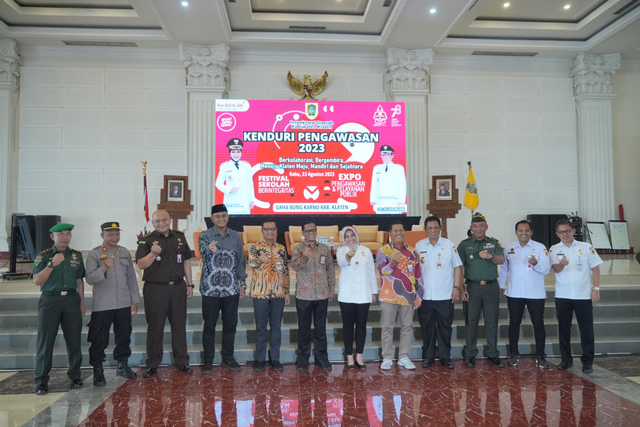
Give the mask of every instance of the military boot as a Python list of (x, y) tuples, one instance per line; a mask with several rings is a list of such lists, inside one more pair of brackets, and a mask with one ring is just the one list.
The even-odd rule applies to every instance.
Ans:
[(93, 383), (95, 387), (102, 387), (106, 386), (106, 381), (104, 376), (104, 372), (102, 366), (94, 366), (93, 369)]
[(136, 379), (138, 375), (129, 368), (127, 359), (120, 359), (119, 361), (118, 359), (117, 370), (117, 376), (120, 376), (129, 379)]

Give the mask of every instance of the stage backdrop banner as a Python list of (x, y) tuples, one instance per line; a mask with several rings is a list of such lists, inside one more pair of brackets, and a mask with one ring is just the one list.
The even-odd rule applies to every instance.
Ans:
[(406, 173), (405, 116), (404, 102), (292, 101), (242, 100), (221, 99), (216, 101), (216, 203), (225, 203), (230, 214), (406, 214)]

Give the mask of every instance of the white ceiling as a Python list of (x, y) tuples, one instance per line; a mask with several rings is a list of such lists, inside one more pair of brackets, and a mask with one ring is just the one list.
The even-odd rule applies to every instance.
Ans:
[(580, 52), (599, 53), (621, 53), (625, 59), (640, 59), (640, 0), (323, 0), (188, 0), (189, 5), (184, 8), (179, 0), (0, 0), (0, 38), (13, 38), (23, 45), (62, 45), (89, 42), (99, 45), (134, 44), (141, 48), (177, 47), (181, 42), (212, 45), (226, 43), (238, 51), (265, 51), (384, 52), (389, 47), (411, 49), (434, 48), (438, 54), (470, 55), (475, 52), (526, 54), (539, 56), (572, 57)]

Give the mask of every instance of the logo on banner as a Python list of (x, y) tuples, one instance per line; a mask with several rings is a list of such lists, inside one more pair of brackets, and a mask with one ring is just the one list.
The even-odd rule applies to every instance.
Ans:
[(308, 187), (304, 189), (303, 194), (305, 198), (309, 200), (310, 199), (316, 200), (319, 196), (320, 192), (317, 186), (308, 186)]
[(396, 115), (400, 115), (402, 111), (402, 109), (401, 105), (397, 104), (391, 109), (392, 113), (392, 118), (396, 116)]
[(387, 116), (387, 115), (382, 106), (380, 104), (374, 113), (373, 117), (374, 121), (374, 126), (386, 126)]
[(305, 105), (305, 111), (306, 115), (309, 120), (313, 120), (317, 118), (319, 112), (317, 103), (308, 103), (306, 104)]
[(228, 132), (234, 129), (236, 125), (236, 120), (233, 115), (228, 113), (224, 113), (219, 116), (217, 120), (217, 126), (221, 131)]

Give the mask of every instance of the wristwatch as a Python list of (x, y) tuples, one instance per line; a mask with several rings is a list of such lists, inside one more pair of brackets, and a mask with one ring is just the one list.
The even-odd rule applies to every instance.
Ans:
[(194, 284), (187, 284), (187, 287), (190, 288), (194, 288), (195, 287)]
[(594, 290), (599, 291), (600, 289), (600, 288), (598, 285), (597, 287), (593, 287), (592, 290)]
[(49, 267), (53, 269), (54, 267), (54, 266), (51, 261), (49, 261), (46, 266), (47, 267)]

